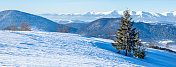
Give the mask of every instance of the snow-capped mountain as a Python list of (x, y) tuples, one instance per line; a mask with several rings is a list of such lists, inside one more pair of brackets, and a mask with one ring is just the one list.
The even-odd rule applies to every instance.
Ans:
[(57, 31), (57, 27), (60, 26), (66, 27), (64, 28), (67, 29), (72, 29), (67, 26), (61, 24), (61, 25), (57, 23), (42, 17), (35, 15), (19, 11), (15, 10), (6, 10), (1, 12), (0, 13), (0, 30), (7, 30), (5, 29), (11, 27), (16, 26), (18, 28), (20, 27), (22, 23), (26, 23), (29, 24), (29, 25), (33, 31), (44, 31), (55, 32)]
[[(39, 15), (45, 17), (54, 21), (59, 20), (77, 20), (86, 21), (90, 21), (88, 22), (101, 18), (118, 18), (122, 16), (124, 15), (122, 14), (126, 11), (122, 11), (112, 10), (114, 11), (102, 12), (93, 12), (81, 13), (65, 14), (41, 14)], [(164, 23), (175, 24), (176, 22), (176, 11), (173, 11), (161, 13), (148, 12), (142, 11), (130, 11), (131, 17), (132, 17), (134, 21), (140, 22), (153, 23)]]

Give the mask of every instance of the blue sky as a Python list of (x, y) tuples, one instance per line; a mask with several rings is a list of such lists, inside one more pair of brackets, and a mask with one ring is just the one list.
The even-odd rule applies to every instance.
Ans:
[(128, 8), (129, 9), (135, 11), (145, 11), (158, 12), (175, 11), (176, 11), (176, 0), (0, 0), (0, 11), (7, 10), (19, 10), (27, 12), (36, 14), (45, 13), (60, 13), (58, 14), (67, 13), (82, 13), (90, 11), (95, 11), (95, 12), (99, 11), (99, 12), (115, 10), (124, 10)]

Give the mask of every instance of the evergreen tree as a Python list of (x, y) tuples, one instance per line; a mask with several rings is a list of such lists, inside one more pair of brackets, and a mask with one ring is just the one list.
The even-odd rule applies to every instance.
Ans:
[(132, 27), (134, 23), (135, 22), (131, 22), (132, 18), (131, 18), (128, 10), (127, 9), (125, 14), (124, 12), (124, 17), (121, 17), (120, 29), (117, 29), (117, 33), (115, 34), (116, 36), (115, 35), (116, 40), (113, 41), (116, 43), (112, 43), (112, 46), (116, 48), (117, 51), (118, 49), (119, 53), (122, 49), (123, 50), (125, 51), (125, 55), (126, 57), (129, 51), (130, 55), (132, 50), (134, 52), (133, 55), (138, 55), (137, 51), (138, 53), (140, 50), (141, 43), (140, 43), (138, 35), (140, 34), (134, 30), (136, 30), (136, 28), (132, 28)]
[(137, 32), (135, 40), (136, 40), (135, 43), (135, 49), (133, 51), (133, 56), (137, 57), (138, 58), (144, 59), (145, 55), (145, 50), (143, 46), (142, 45), (141, 41), (139, 39), (139, 33)]

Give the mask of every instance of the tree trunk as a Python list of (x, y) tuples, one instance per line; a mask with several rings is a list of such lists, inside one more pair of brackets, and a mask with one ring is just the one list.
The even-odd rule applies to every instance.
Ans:
[(127, 56), (127, 47), (126, 50), (125, 56)]

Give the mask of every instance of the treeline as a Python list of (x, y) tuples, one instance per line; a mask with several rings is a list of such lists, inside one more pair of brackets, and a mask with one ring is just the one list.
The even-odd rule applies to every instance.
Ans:
[(15, 24), (11, 24), (8, 28), (7, 26), (5, 29), (2, 30), (6, 30), (17, 31), (32, 31), (30, 25), (27, 23), (23, 22), (19, 25)]
[[(20, 23), (22, 24), (16, 24), (14, 23), (7, 27), (2, 30), (5, 30), (18, 31), (32, 31), (31, 27), (28, 23), (24, 22)], [(59, 24), (57, 24), (59, 25), (55, 28), (57, 32), (69, 33), (70, 32), (70, 28), (66, 26)]]
[(70, 28), (66, 26), (62, 26), (64, 25), (59, 24), (56, 29), (57, 29), (57, 32), (69, 33), (70, 32)]

